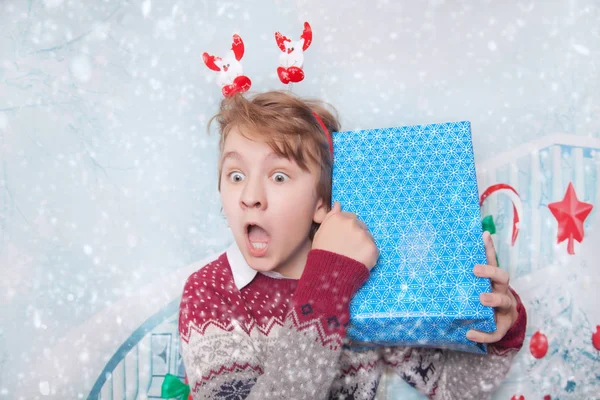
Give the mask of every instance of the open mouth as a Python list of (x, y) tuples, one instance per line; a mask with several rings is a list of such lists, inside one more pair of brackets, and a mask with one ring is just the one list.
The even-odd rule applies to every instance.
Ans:
[(247, 240), (248, 246), (250, 251), (252, 255), (256, 256), (260, 256), (265, 254), (267, 250), (269, 242), (269, 235), (267, 231), (262, 227), (256, 224), (251, 223), (246, 226)]

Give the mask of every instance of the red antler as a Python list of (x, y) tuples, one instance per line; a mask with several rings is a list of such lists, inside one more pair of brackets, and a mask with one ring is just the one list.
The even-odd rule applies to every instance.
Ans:
[(220, 60), (221, 60), (221, 58), (210, 55), (206, 52), (204, 52), (202, 57), (204, 62), (208, 68), (214, 71), (221, 71), (221, 70), (215, 63), (215, 61)]
[(289, 43), (290, 39), (286, 37), (279, 32), (276, 32), (275, 34), (275, 38), (278, 46), (282, 52), (286, 52), (285, 44), (284, 44), (287, 40)]
[(235, 34), (233, 36), (232, 50), (234, 54), (237, 61), (241, 60), (244, 54), (244, 44), (241, 37), (239, 35)]
[(304, 28), (303, 32), (301, 36), (304, 40), (303, 49), (303, 51), (306, 51), (312, 42), (312, 30), (310, 24), (307, 22), (304, 23)]

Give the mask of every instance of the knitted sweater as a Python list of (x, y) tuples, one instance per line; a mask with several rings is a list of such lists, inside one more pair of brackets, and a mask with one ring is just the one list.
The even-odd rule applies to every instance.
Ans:
[(411, 385), (433, 399), (487, 399), (498, 387), (509, 370), (511, 362), (524, 340), (526, 313), (518, 297), (518, 321), (501, 341), (489, 346), (487, 355), (423, 348), (390, 347), (356, 351), (345, 338), (349, 317), (349, 303), (354, 294), (368, 278), (369, 272), (362, 264), (344, 256), (321, 250), (311, 250), (301, 279), (276, 279), (265, 274), (241, 270), (239, 265), (232, 269), (227, 252), (189, 276), (185, 285), (180, 308), (179, 329), (184, 363), (193, 398), (234, 400), (253, 399), (374, 399), (381, 375), (386, 367), (392, 368)]

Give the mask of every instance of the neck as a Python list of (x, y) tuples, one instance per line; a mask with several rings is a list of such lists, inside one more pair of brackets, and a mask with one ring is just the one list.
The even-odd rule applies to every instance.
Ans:
[(272, 271), (279, 273), (287, 278), (300, 279), (305, 268), (308, 255), (312, 247), (312, 240), (307, 239), (285, 260), (277, 267)]

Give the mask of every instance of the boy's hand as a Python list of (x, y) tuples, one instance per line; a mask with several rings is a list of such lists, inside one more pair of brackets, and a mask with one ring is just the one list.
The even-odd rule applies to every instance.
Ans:
[(495, 332), (491, 333), (486, 333), (475, 330), (469, 330), (467, 333), (467, 339), (480, 343), (493, 343), (497, 342), (503, 338), (507, 332), (514, 324), (518, 317), (517, 306), (517, 300), (509, 289), (509, 273), (497, 267), (496, 254), (493, 242), (489, 232), (484, 232), (483, 236), (485, 245), (487, 261), (489, 265), (475, 265), (474, 272), (476, 276), (481, 277), (490, 278), (492, 283), (492, 293), (483, 293), (480, 297), (481, 303), (486, 306), (494, 307), (497, 328)]
[(373, 237), (369, 231), (367, 226), (353, 213), (341, 211), (341, 206), (339, 202), (335, 202), (333, 207), (329, 212), (321, 224), (314, 237), (312, 245), (312, 249), (320, 249), (336, 253), (353, 259), (363, 264), (370, 270), (376, 263), (379, 256), (379, 251), (376, 246)]

